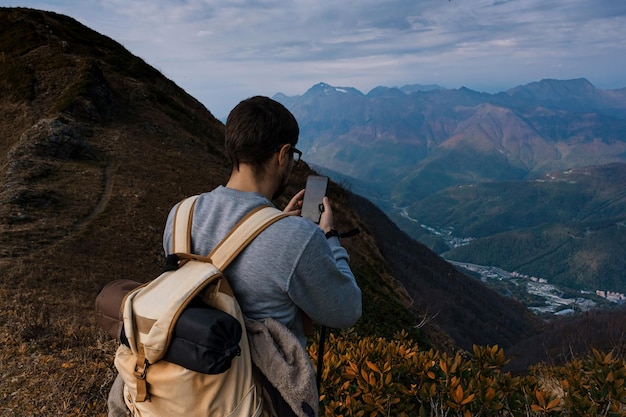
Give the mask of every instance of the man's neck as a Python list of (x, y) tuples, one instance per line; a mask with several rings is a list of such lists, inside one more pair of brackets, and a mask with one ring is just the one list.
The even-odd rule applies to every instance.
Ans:
[(233, 169), (230, 178), (225, 187), (240, 191), (247, 192), (254, 192), (262, 195), (269, 199), (271, 199), (274, 192), (274, 186), (268, 181), (258, 177), (252, 169), (247, 164), (240, 164), (239, 169), (237, 170)]

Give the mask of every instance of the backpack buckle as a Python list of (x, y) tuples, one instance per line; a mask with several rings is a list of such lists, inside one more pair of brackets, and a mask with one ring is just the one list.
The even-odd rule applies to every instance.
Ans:
[(135, 367), (133, 374), (136, 378), (136, 388), (137, 392), (136, 399), (137, 402), (143, 402), (149, 400), (149, 396), (147, 388), (146, 377), (146, 372), (149, 364), (145, 356), (144, 346), (140, 343), (138, 347), (137, 361)]
[(144, 359), (144, 362), (141, 364), (137, 363), (135, 366), (134, 372), (134, 376), (138, 379), (145, 379), (146, 375), (146, 371), (148, 366), (148, 361)]

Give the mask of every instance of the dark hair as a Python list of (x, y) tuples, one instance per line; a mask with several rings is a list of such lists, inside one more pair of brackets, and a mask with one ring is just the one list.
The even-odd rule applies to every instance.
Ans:
[(256, 173), (260, 175), (264, 174), (264, 166), (280, 146), (287, 144), (294, 146), (298, 142), (299, 128), (294, 115), (281, 104), (267, 97), (255, 96), (242, 101), (230, 112), (225, 125), (225, 148), (231, 162), (233, 169), (238, 169), (241, 163), (249, 164)]

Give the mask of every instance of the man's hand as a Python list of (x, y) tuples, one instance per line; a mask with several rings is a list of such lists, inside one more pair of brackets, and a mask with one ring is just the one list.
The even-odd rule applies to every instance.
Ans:
[(300, 216), (301, 214), (302, 203), (304, 197), (305, 189), (302, 189), (292, 198), (283, 211), (290, 215)]
[[(334, 228), (334, 221), (333, 214), (330, 202), (327, 196), (325, 196), (322, 201), (323, 206), (323, 210), (320, 217), (320, 221), (318, 225), (326, 234), (329, 231)], [(292, 198), (283, 211), (284, 212), (290, 215), (300, 216), (301, 212), (305, 189), (302, 189)]]
[(329, 232), (330, 230), (334, 228), (334, 221), (333, 214), (331, 206), (330, 201), (326, 195), (322, 201), (324, 209), (321, 215), (320, 219), (319, 226), (323, 231), (325, 233)]

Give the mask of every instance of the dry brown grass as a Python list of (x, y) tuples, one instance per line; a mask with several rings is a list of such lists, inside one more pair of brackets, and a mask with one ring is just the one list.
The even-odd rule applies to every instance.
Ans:
[(10, 273), (5, 275), (0, 290), (0, 346), (0, 366), (3, 374), (0, 386), (0, 416), (63, 415), (69, 416), (106, 415), (104, 405), (107, 392), (114, 376), (111, 359), (115, 346), (95, 324), (89, 306), (89, 300), (84, 293), (72, 291), (71, 284), (60, 282), (49, 282), (42, 274), (41, 264), (35, 259), (27, 257), (4, 269)]

